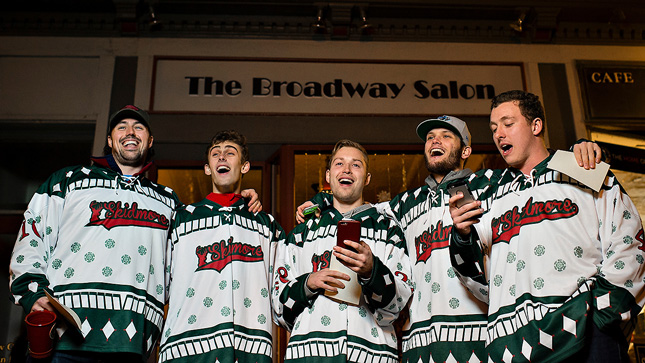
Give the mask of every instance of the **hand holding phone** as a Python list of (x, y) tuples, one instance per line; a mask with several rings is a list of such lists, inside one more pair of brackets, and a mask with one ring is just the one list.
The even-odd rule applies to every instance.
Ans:
[(337, 246), (356, 252), (355, 249), (345, 244), (344, 241), (348, 240), (356, 242), (360, 242), (360, 233), (361, 225), (359, 221), (353, 220), (340, 220), (337, 225)]
[(475, 201), (475, 199), (470, 190), (466, 179), (460, 179), (453, 182), (449, 183), (447, 189), (451, 197), (452, 197), (460, 193), (463, 194), (463, 198), (458, 200), (456, 203), (457, 207), (461, 207), (465, 204)]

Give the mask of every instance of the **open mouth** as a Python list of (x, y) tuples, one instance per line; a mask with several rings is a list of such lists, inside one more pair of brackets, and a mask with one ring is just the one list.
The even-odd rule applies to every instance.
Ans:
[(511, 144), (501, 144), (500, 147), (501, 151), (502, 149), (502, 154), (505, 155), (509, 153), (513, 147)]
[(441, 149), (437, 148), (433, 148), (432, 150), (431, 148), (430, 155), (432, 157), (445, 155), (445, 151)]
[(216, 171), (221, 174), (226, 173), (230, 171), (230, 169), (229, 167), (224, 165), (221, 165), (217, 167)]
[(139, 143), (138, 140), (132, 139), (126, 139), (126, 140), (122, 142), (123, 147), (127, 148), (136, 147), (137, 147)]
[(345, 185), (351, 185), (355, 182), (354, 181), (348, 178), (340, 178), (339, 181), (340, 184)]

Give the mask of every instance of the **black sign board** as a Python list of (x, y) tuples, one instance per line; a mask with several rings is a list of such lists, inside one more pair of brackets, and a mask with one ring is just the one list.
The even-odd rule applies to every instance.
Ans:
[(579, 62), (578, 68), (587, 116), (587, 123), (604, 123), (604, 121), (612, 120), (624, 125), (645, 123), (645, 63), (612, 63), (608, 64), (603, 63)]
[(612, 169), (641, 173), (645, 173), (645, 150), (641, 149), (600, 142), (596, 142), (602, 149), (606, 159), (606, 162), (609, 163)]

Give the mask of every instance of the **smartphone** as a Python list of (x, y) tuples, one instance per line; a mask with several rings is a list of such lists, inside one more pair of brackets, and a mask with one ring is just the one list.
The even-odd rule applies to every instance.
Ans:
[(360, 235), (361, 225), (359, 221), (353, 220), (340, 220), (337, 225), (337, 246), (356, 252), (355, 248), (348, 246), (343, 242), (346, 240), (350, 240), (356, 242), (360, 242)]
[(459, 179), (448, 184), (447, 189), (451, 197), (457, 195), (460, 191), (463, 195), (463, 198), (457, 201), (456, 206), (460, 207), (465, 204), (475, 201), (475, 199), (468, 187), (468, 183), (466, 179)]

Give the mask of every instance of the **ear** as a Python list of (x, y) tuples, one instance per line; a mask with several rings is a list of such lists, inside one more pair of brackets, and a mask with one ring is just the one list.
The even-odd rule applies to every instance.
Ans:
[(242, 166), (241, 171), (242, 174), (246, 174), (250, 169), (250, 162), (246, 161)]
[(371, 174), (369, 173), (367, 173), (365, 182), (364, 186), (370, 185), (369, 184), (371, 180)]
[(149, 148), (151, 148), (153, 144), (153, 139), (154, 139), (152, 135), (149, 136), (148, 144), (149, 142), (148, 147)]
[(212, 173), (212, 172), (208, 164), (205, 164), (204, 167), (204, 171), (206, 175), (210, 176)]
[(107, 144), (111, 149), (113, 146), (113, 144), (112, 139), (110, 135), (108, 135), (107, 138)]
[(462, 151), (461, 158), (462, 160), (466, 160), (471, 154), (472, 152), (472, 148), (469, 146), (465, 146)]
[(330, 173), (329, 168), (327, 171), (326, 169), (325, 179), (326, 177), (326, 181), (329, 185), (330, 183)]
[(535, 118), (532, 123), (532, 132), (534, 136), (535, 136), (539, 135), (542, 131), (543, 127), (543, 120), (542, 120), (539, 118)]

